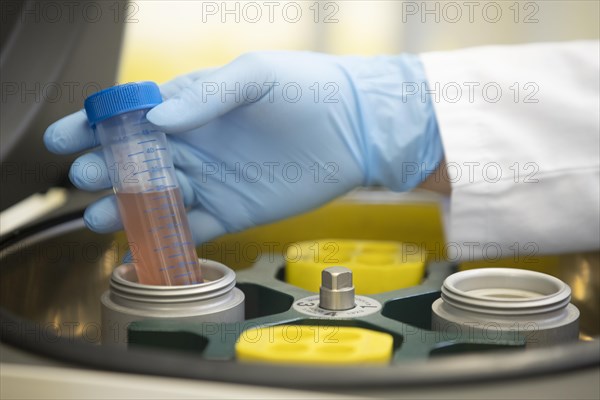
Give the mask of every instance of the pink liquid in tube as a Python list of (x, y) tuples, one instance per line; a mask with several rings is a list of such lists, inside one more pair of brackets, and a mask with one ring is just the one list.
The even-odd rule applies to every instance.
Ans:
[(181, 194), (178, 188), (159, 192), (137, 193), (117, 193), (117, 201), (127, 235), (138, 277), (140, 283), (151, 285), (188, 285), (202, 282), (198, 260), (187, 220)]

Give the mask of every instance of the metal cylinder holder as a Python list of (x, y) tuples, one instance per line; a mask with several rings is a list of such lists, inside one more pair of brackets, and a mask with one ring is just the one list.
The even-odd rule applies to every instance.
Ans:
[(432, 304), (432, 326), (434, 330), (450, 332), (456, 336), (480, 335), (483, 339), (494, 340), (519, 340), (519, 336), (525, 339), (528, 347), (544, 346), (578, 340), (578, 330), (579, 310), (570, 302), (571, 290), (569, 286), (553, 276), (533, 271), (508, 268), (482, 268), (455, 273), (444, 280), (441, 292), (441, 297)]
[(125, 346), (127, 342), (127, 327), (131, 322), (149, 319), (175, 320), (201, 322), (224, 323), (240, 322), (244, 320), (244, 293), (235, 286), (236, 281), (234, 271), (222, 264), (208, 260), (201, 260), (204, 283), (181, 286), (156, 286), (137, 283), (137, 276), (133, 264), (123, 264), (114, 269), (110, 282), (110, 288), (101, 296), (102, 310), (102, 345), (114, 345)]

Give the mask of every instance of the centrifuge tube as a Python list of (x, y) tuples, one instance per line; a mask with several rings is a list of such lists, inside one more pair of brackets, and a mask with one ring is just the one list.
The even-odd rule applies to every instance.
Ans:
[(201, 271), (175, 171), (165, 134), (157, 129), (146, 120), (146, 112), (162, 102), (158, 86), (152, 82), (140, 82), (116, 86), (93, 94), (84, 101), (88, 119), (102, 146), (104, 155), (133, 258), (139, 283), (151, 285), (188, 285), (202, 282)]

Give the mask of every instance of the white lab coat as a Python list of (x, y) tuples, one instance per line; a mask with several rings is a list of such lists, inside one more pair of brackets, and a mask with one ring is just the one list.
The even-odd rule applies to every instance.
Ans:
[[(438, 91), (439, 99), (433, 97), (453, 190), (450, 203), (448, 234), (449, 250), (456, 249), (458, 259), (494, 259), (498, 251), (504, 256), (569, 252), (598, 249), (600, 245), (600, 178), (599, 174), (600, 152), (600, 45), (596, 40), (564, 43), (549, 43), (512, 46), (492, 46), (448, 52), (425, 53), (421, 56), (429, 82), (429, 90)], [(461, 86), (463, 96), (457, 97)]]

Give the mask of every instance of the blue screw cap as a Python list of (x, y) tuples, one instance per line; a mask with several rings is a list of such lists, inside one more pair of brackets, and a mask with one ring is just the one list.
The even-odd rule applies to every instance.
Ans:
[(162, 97), (158, 85), (150, 80), (143, 82), (139, 82), (129, 83), (112, 87), (98, 92), (86, 98), (84, 105), (89, 123), (92, 127), (99, 122), (107, 119), (127, 112), (154, 107), (162, 102)]

